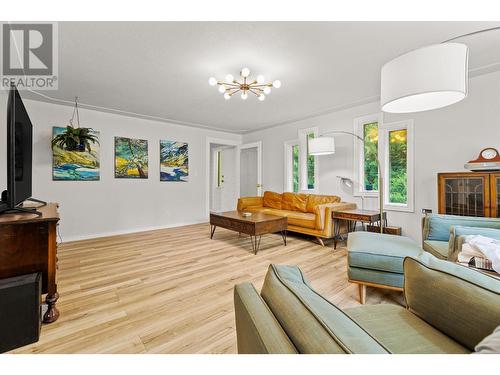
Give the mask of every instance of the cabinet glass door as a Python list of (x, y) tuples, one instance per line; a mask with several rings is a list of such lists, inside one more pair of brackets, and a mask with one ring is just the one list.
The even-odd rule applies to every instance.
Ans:
[(482, 217), (490, 215), (489, 183), (489, 175), (462, 175), (452, 176), (454, 175), (443, 176), (440, 185), (441, 192), (444, 197), (441, 202), (440, 213), (452, 215), (471, 216), (475, 216)]

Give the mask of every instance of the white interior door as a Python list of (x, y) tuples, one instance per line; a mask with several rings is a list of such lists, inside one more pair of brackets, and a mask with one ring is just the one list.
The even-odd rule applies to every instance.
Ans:
[(261, 142), (257, 142), (240, 146), (240, 189), (239, 193), (240, 197), (255, 196), (262, 196), (262, 149)]
[(214, 211), (230, 211), (236, 209), (239, 192), (237, 160), (237, 148), (234, 146), (213, 147), (212, 156), (213, 164), (211, 181), (212, 191), (212, 199), (211, 209)]

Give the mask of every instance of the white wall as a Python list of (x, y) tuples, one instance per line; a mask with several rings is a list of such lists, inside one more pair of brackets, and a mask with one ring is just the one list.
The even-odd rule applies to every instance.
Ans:
[[(80, 110), (81, 125), (93, 128), (100, 131), (101, 164), (100, 181), (52, 181), (52, 155), (50, 145), (52, 126), (66, 126), (73, 109), (70, 107), (29, 100), (23, 100), (34, 126), (33, 173), (33, 197), (47, 201), (60, 202), (60, 230), (63, 241), (120, 233), (130, 232), (206, 221), (206, 137), (214, 137), (241, 140), (241, 136), (227, 133), (192, 128), (89, 110)], [(148, 139), (149, 161), (149, 179), (114, 179), (114, 136), (120, 136), (144, 139)], [(189, 143), (189, 182), (159, 182), (159, 139), (184, 141)], [(6, 92), (0, 92), (0, 190), (6, 189)]]
[[(393, 212), (388, 213), (389, 224), (402, 226), (404, 234), (420, 241), (421, 208), (430, 208), (437, 213), (437, 172), (464, 171), (463, 163), (476, 158), (481, 149), (490, 146), (500, 149), (500, 72), (470, 78), (469, 96), (461, 102), (449, 107), (431, 111), (406, 115), (394, 115), (384, 114), (384, 123), (414, 118), (415, 154), (415, 213)], [(284, 165), (283, 142), (297, 138), (297, 129), (318, 126), (321, 133), (333, 130), (353, 131), (353, 119), (365, 115), (380, 112), (379, 102), (375, 102), (322, 116), (244, 135), (243, 143), (263, 140), (263, 182), (264, 190), (284, 191), (283, 171)], [(324, 194), (335, 194), (341, 196), (343, 200), (356, 202), (361, 207), (361, 198), (351, 196), (353, 192), (341, 187), (337, 174), (353, 178), (353, 139), (349, 136), (336, 135), (336, 155), (319, 157), (319, 193)], [(376, 208), (374, 202), (367, 202), (364, 208)]]

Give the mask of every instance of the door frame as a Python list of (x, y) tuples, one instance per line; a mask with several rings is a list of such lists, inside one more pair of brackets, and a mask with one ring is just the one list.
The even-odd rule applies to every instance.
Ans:
[[(241, 154), (241, 150), (246, 149), (253, 148), (257, 148), (257, 186), (258, 184), (257, 191), (257, 195), (261, 197), (263, 192), (262, 181), (263, 172), (262, 157), (262, 141), (258, 141), (250, 143), (242, 144), (238, 146), (238, 158), (240, 159)], [(241, 178), (241, 174), (237, 177)]]
[(205, 215), (207, 219), (209, 219), (210, 213), (210, 202), (211, 198), (210, 193), (211, 193), (210, 174), (212, 169), (211, 166), (211, 144), (215, 144), (231, 146), (236, 146), (236, 166), (235, 164), (236, 172), (236, 191), (240, 192), (240, 156), (239, 147), (241, 144), (241, 140), (230, 139), (210, 137), (206, 137), (205, 149), (205, 161), (206, 159), (205, 168), (206, 172), (205, 177)]

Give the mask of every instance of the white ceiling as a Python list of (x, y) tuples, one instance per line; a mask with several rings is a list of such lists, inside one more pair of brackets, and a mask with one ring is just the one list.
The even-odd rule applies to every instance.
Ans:
[[(241, 133), (305, 118), (378, 99), (379, 91), (380, 69), (383, 64), (402, 53), (428, 44), (437, 43), (461, 34), (499, 25), (491, 22), (102, 22), (61, 22), (59, 26), (59, 91), (43, 93), (56, 98), (71, 100), (77, 95), (82, 103), (155, 117), (170, 122)], [(244, 65), (256, 74), (262, 74), (269, 80), (281, 79), (282, 87), (273, 91), (263, 103), (252, 97), (245, 101), (236, 96), (227, 102), (207, 81), (210, 75), (222, 79), (228, 72), (236, 76)], [(500, 30), (462, 39), (471, 48), (469, 66), (473, 74), (500, 69)], [(45, 100), (33, 94), (26, 94), (30, 99)]]

